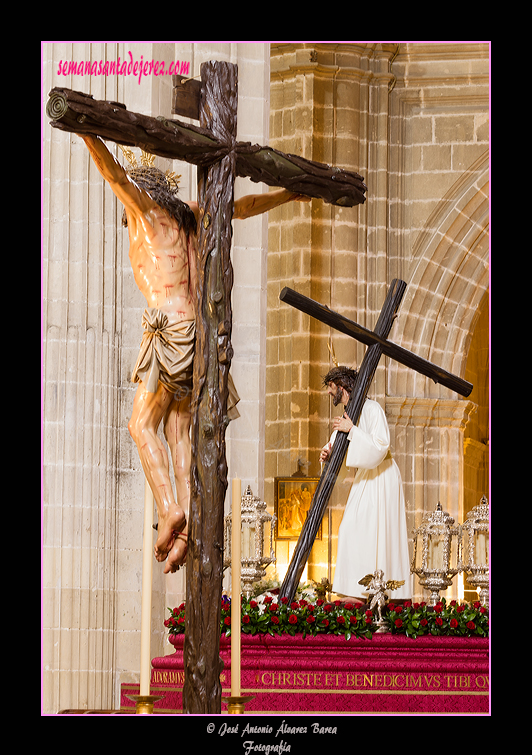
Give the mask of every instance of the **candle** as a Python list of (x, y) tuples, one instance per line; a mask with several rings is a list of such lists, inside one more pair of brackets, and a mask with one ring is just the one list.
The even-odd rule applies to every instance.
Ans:
[(150, 694), (151, 658), (151, 618), (153, 535), (153, 494), (146, 479), (145, 484), (144, 507), (143, 554), (141, 613), (141, 645), (140, 668), (140, 695), (146, 696)]
[(442, 570), (443, 566), (443, 542), (437, 534), (432, 536), (429, 543), (429, 551), (428, 568), (435, 570)]
[(251, 557), (250, 532), (250, 528), (245, 522), (242, 531), (242, 555), (245, 560)]
[(241, 479), (234, 478), (232, 484), (232, 534), (231, 557), (232, 588), (231, 595), (231, 697), (240, 697), (240, 682), (241, 672), (240, 668), (241, 650), (241, 605), (240, 600), (241, 588)]
[(488, 560), (487, 555), (488, 551), (487, 544), (487, 538), (485, 532), (477, 532), (475, 561), (477, 566), (488, 566)]

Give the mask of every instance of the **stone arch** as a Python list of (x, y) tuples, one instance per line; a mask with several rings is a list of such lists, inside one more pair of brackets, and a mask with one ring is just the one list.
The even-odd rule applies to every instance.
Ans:
[[(468, 350), (479, 312), (479, 306), (489, 285), (489, 154), (485, 153), (463, 174), (431, 214), (424, 229), (417, 238), (412, 251), (412, 272), (397, 322), (393, 329), (393, 340), (447, 370), (461, 376), (465, 373)], [(451, 397), (451, 392), (409, 369), (390, 361), (388, 377), (388, 396)]]

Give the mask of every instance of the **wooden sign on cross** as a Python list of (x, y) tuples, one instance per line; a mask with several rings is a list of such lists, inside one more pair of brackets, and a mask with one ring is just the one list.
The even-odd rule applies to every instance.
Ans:
[[(301, 311), (366, 344), (368, 348), (360, 366), (357, 380), (346, 407), (346, 413), (354, 424), (358, 422), (368, 390), (382, 354), (390, 357), (464, 396), (468, 396), (473, 387), (470, 383), (448, 372), (387, 340), (392, 325), (407, 285), (403, 280), (393, 279), (374, 331), (365, 328), (322, 305), (288, 288), (281, 290), (280, 299)], [(325, 464), (280, 591), (280, 597), (292, 601), (294, 597), (337, 478), (348, 448), (348, 434), (339, 430), (336, 436), (330, 456)]]
[(227, 469), (225, 443), (229, 367), (232, 359), (231, 334), (232, 325), (231, 294), (233, 277), (230, 258), (233, 206), (233, 189), (235, 176), (247, 176), (253, 181), (284, 188), (343, 207), (364, 203), (366, 187), (358, 174), (265, 147), (236, 141), (237, 95), (237, 66), (225, 62), (211, 61), (201, 66), (201, 82), (174, 81), (179, 91), (173, 99), (179, 114), (200, 119), (197, 126), (166, 118), (155, 118), (131, 112), (122, 103), (94, 100), (91, 95), (62, 88), (52, 89), (45, 109), (53, 127), (69, 132), (94, 135), (130, 147), (134, 146), (161, 157), (186, 161), (198, 167), (198, 201), (200, 212), (197, 270), (196, 327), (191, 430), (192, 454), (187, 571), (187, 629), (184, 648), (185, 678), (183, 705), (186, 713), (221, 713), (219, 629), (223, 568), (222, 557), (224, 501), (227, 487)]

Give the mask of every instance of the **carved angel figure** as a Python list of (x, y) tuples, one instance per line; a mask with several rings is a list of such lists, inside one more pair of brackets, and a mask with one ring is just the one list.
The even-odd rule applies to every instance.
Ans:
[(370, 594), (373, 594), (370, 604), (370, 611), (376, 608), (377, 620), (377, 625), (381, 626), (384, 622), (382, 615), (382, 611), (388, 598), (385, 590), (396, 590), (404, 584), (404, 581), (390, 580), (385, 581), (383, 570), (377, 569), (373, 575), (369, 574), (359, 581), (359, 584), (365, 586)]

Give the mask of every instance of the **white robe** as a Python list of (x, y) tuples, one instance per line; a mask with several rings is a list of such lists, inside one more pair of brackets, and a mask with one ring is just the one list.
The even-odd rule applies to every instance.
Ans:
[(405, 585), (389, 594), (390, 599), (404, 599), (412, 597), (412, 587), (405, 508), (400, 471), (389, 452), (390, 442), (389, 430), (384, 411), (378, 403), (368, 399), (364, 404), (358, 425), (350, 429), (346, 465), (357, 470), (344, 512), (338, 535), (338, 547), (333, 589), (335, 593), (354, 597), (367, 595), (367, 589), (359, 584), (359, 580), (378, 569), (382, 569), (385, 580), (405, 580)]

